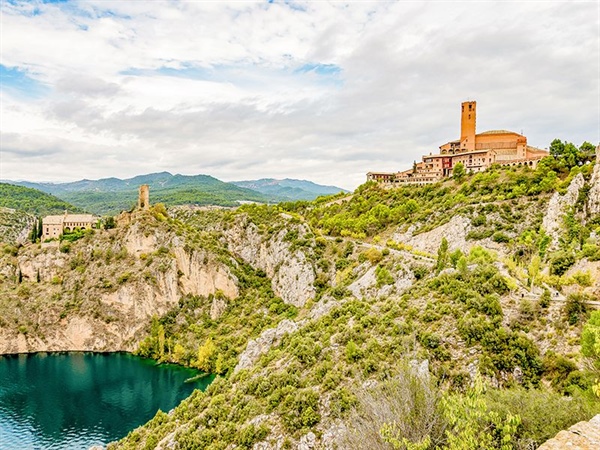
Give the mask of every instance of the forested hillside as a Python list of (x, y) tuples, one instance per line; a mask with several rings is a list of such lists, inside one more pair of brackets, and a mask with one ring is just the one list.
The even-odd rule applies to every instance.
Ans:
[(0, 207), (14, 209), (34, 215), (43, 216), (43, 215), (64, 213), (65, 209), (71, 212), (81, 211), (81, 209), (52, 195), (40, 191), (36, 189), (4, 183), (0, 183)]

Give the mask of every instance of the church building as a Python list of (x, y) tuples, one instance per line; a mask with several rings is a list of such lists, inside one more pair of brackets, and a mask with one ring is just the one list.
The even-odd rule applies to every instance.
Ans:
[(414, 165), (412, 169), (401, 172), (369, 172), (366, 180), (389, 184), (401, 183), (408, 184), (424, 184), (433, 183), (451, 175), (454, 166), (459, 163), (463, 164), (467, 172), (477, 172), (485, 170), (493, 164), (506, 165), (525, 165), (534, 168), (542, 157), (548, 156), (548, 152), (528, 145), (526, 137), (516, 132), (505, 130), (491, 130), (476, 134), (476, 101), (470, 101), (461, 103), (461, 128), (460, 139), (448, 142), (439, 147), (439, 153), (422, 156), (422, 161)]

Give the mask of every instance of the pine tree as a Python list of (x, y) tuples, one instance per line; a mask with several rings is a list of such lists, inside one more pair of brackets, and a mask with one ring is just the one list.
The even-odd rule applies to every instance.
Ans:
[(438, 250), (438, 255), (436, 267), (436, 274), (438, 274), (446, 267), (448, 260), (448, 240), (444, 237), (441, 242), (440, 246)]
[(33, 223), (33, 226), (30, 235), (30, 239), (32, 243), (35, 243), (37, 238), (38, 232), (38, 227), (37, 229), (38, 222), (36, 219)]
[(37, 238), (41, 239), (43, 234), (43, 220), (40, 216), (38, 219), (38, 221)]

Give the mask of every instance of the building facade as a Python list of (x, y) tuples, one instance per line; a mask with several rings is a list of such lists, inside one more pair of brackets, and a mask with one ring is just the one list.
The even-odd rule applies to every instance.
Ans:
[(98, 217), (88, 214), (67, 214), (66, 211), (64, 215), (53, 215), (44, 217), (42, 221), (42, 241), (57, 238), (66, 231), (66, 232), (70, 232), (76, 229), (93, 229), (97, 227)]
[(476, 101), (470, 101), (461, 103), (461, 128), (460, 139), (448, 142), (440, 146), (438, 153), (423, 156), (421, 162), (415, 164), (412, 169), (400, 172), (368, 172), (367, 181), (375, 181), (388, 184), (427, 184), (436, 182), (452, 174), (453, 167), (459, 163), (463, 164), (467, 172), (478, 172), (486, 170), (493, 164), (506, 165), (525, 165), (534, 168), (543, 157), (548, 156), (548, 152), (528, 145), (526, 137), (518, 133), (506, 130), (492, 130), (476, 134)]

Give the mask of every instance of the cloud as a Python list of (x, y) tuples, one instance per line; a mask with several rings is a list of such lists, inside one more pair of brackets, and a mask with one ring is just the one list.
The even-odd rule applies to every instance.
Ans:
[(598, 11), (595, 3), (420, 2), (332, 3), (326, 2), (152, 2), (87, 0), (53, 3), (16, 1), (2, 4), (2, 66), (17, 78), (10, 89), (5, 82), (0, 95), (0, 121), (3, 129), (1, 177), (62, 180), (115, 176), (124, 177), (164, 170), (189, 174), (207, 173), (226, 180), (271, 177), (305, 178), (350, 189), (364, 181), (367, 170), (401, 170), (445, 142), (458, 137), (460, 102), (470, 98), (478, 101), (478, 130), (505, 128), (525, 132), (531, 144), (545, 147), (556, 137), (576, 142), (600, 140), (598, 104), (600, 69), (592, 56), (600, 53)]
[(98, 97), (112, 97), (119, 93), (121, 89), (117, 83), (113, 82), (108, 82), (96, 77), (86, 75), (72, 74), (67, 74), (56, 81), (55, 87), (57, 92), (60, 93), (73, 94), (81, 96)]

